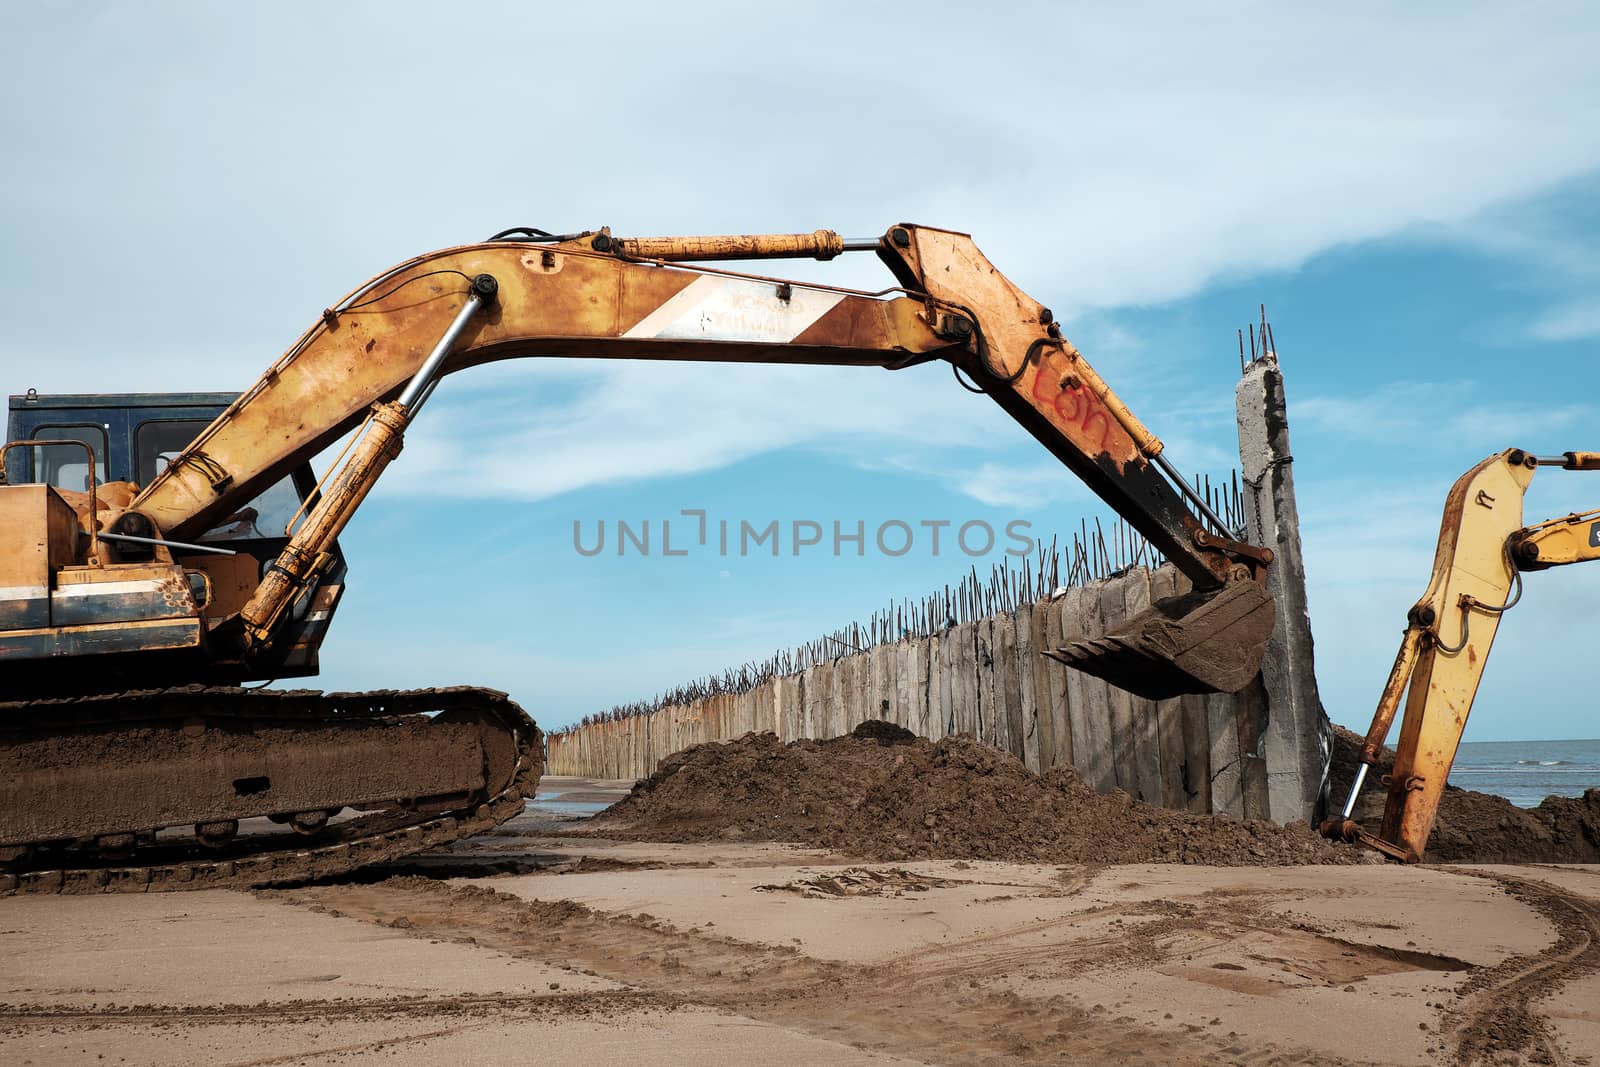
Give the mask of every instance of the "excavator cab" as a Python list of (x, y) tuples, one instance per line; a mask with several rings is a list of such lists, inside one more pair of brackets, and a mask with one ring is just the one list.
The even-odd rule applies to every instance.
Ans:
[[(65, 500), (92, 493), (102, 508), (114, 500), (120, 483), (145, 486), (237, 397), (227, 393), (41, 395), (33, 391), (10, 397), (3, 484), (18, 495), (26, 488), (45, 495), (56, 513), (66, 514)], [(150, 641), (204, 645), (213, 630), (238, 611), (289, 539), (287, 528), (308, 499), (314, 503), (315, 479), (309, 464), (304, 464), (196, 537), (194, 549), (171, 546), (172, 563), (183, 569), (195, 594), (184, 638), (173, 638), (174, 626), (142, 628)], [(71, 619), (79, 642), (92, 648), (96, 626), (120, 627), (123, 644), (141, 632), (119, 608), (130, 604), (127, 592), (111, 593), (108, 582), (84, 583), (80, 588), (110, 595), (68, 597), (58, 574), (40, 589), (39, 618), (0, 619), (0, 662), (14, 658), (17, 671), (50, 669), (27, 652), (45, 636), (34, 633)], [(335, 559), (312, 596), (302, 599), (284, 642), (265, 660), (221, 668), (217, 680), (301, 677), (318, 673), (318, 649), (343, 589), (346, 567), (336, 542), (330, 549)], [(134, 533), (103, 545), (103, 555), (126, 567), (154, 563), (158, 546), (142, 543)], [(61, 556), (80, 555), (84, 530), (56, 535)], [(118, 654), (159, 647), (147, 643), (144, 648), (105, 648), (107, 674), (117, 676)], [(125, 577), (137, 581), (149, 580), (142, 573)], [(7, 562), (26, 566), (26, 559)]]
[(300, 689), (242, 688), (237, 683), (316, 674), (318, 646), (342, 592), (346, 565), (335, 541), (326, 544), (315, 577), (286, 609), (276, 643), (247, 655), (240, 642), (239, 611), (291, 538), (286, 531), (318, 494), (305, 459), (263, 490), (216, 480), (216, 495), (232, 489), (228, 508), (177, 537), (126, 505), (235, 401), (233, 394), (39, 396), (11, 397), (0, 507), (0, 776), (0, 894), (192, 888), (322, 876), (485, 830), (521, 812), (542, 768), (538, 727), (501, 693), (463, 687), (415, 692), (313, 694)]

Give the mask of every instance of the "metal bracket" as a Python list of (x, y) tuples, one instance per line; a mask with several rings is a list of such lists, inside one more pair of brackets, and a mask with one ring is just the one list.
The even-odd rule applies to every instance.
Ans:
[(1270, 565), (1276, 557), (1271, 549), (1220, 536), (1206, 530), (1190, 516), (1184, 516), (1183, 523), (1197, 546), (1216, 550), (1232, 555), (1252, 560), (1262, 565)]

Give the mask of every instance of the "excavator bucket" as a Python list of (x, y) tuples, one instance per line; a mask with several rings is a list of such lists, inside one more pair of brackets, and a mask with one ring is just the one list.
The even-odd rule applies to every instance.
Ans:
[(1106, 635), (1072, 642), (1045, 655), (1137, 695), (1152, 699), (1164, 699), (1184, 694), (1241, 691), (1257, 674), (1275, 618), (1274, 602), (1255, 581), (1243, 580), (1229, 583), (1220, 590), (1196, 591), (1159, 600)]

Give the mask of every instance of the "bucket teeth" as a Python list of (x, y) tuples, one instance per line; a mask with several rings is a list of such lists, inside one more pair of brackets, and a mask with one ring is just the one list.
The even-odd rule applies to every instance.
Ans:
[(1258, 672), (1275, 617), (1274, 604), (1261, 587), (1252, 581), (1237, 581), (1219, 590), (1189, 593), (1159, 601), (1106, 635), (1076, 640), (1045, 654), (1063, 663), (1140, 696), (1158, 700), (1186, 694), (1239, 691), (1249, 685)]

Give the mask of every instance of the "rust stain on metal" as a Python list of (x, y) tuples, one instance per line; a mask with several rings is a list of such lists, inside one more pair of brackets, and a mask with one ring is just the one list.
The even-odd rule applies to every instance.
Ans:
[(621, 254), (636, 259), (670, 261), (712, 261), (769, 258), (812, 258), (820, 260), (830, 260), (843, 252), (843, 241), (836, 232), (820, 229), (809, 234), (696, 236), (692, 237), (653, 237), (612, 239), (611, 246)]

